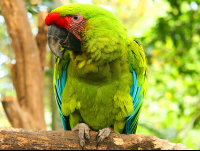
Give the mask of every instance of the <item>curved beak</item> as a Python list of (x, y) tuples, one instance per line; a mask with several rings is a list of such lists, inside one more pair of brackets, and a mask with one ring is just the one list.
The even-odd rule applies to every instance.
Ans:
[(48, 27), (47, 34), (47, 41), (50, 48), (50, 49), (54, 55), (62, 59), (64, 59), (63, 56), (63, 51), (61, 51), (61, 47), (62, 47), (68, 50), (75, 51), (80, 51), (81, 49), (81, 44), (80, 40), (76, 38), (73, 34), (69, 32), (64, 28), (60, 28), (55, 25), (51, 25)]

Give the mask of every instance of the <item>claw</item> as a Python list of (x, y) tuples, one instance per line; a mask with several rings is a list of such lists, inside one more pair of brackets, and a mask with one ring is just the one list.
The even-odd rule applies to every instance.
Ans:
[(81, 140), (80, 141), (80, 145), (83, 151), (83, 149), (85, 144), (85, 140), (83, 139)]
[(97, 142), (96, 148), (97, 146), (97, 149), (99, 144), (102, 140), (102, 137), (100, 137)]
[(87, 138), (90, 143), (90, 139), (87, 135), (86, 139)]
[(85, 144), (83, 140), (82, 143), (81, 147), (82, 145), (82, 149), (83, 151), (84, 144)]
[(84, 123), (80, 123), (78, 124), (74, 127), (72, 131), (74, 131), (78, 130), (79, 132), (80, 146), (82, 147), (82, 151), (85, 144), (85, 139), (83, 138), (87, 138), (89, 140), (90, 139), (89, 135), (89, 131), (90, 129), (88, 125)]
[(99, 135), (100, 136), (97, 142), (96, 148), (97, 147), (98, 148), (99, 143), (109, 136), (112, 130), (111, 128), (105, 128), (103, 129), (98, 131), (98, 133), (96, 135), (96, 141)]
[(98, 133), (96, 135), (96, 141), (100, 132), (99, 130)]

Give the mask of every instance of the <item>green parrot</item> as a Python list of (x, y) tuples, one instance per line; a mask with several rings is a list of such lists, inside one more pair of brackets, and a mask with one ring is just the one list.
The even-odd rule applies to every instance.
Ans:
[(56, 100), (64, 130), (79, 130), (80, 145), (83, 147), (85, 143), (85, 138), (89, 140), (89, 130), (98, 131), (97, 136), (97, 145), (113, 131), (118, 133), (131, 134), (136, 132), (139, 116), (147, 88), (146, 80), (147, 74), (147, 62), (145, 54), (141, 44), (137, 40), (133, 40), (128, 36), (125, 28), (121, 22), (109, 11), (101, 7), (89, 4), (72, 4), (59, 7), (49, 13), (44, 21), (48, 27), (47, 34), (47, 38), (48, 44), (52, 52), (55, 56), (54, 79), (53, 81)]

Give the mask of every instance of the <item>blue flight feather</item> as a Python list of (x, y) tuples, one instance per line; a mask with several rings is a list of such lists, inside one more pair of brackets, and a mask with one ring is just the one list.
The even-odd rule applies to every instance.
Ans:
[(62, 71), (62, 73), (60, 77), (59, 78), (58, 80), (56, 77), (56, 84), (55, 88), (56, 92), (56, 100), (59, 111), (62, 124), (64, 130), (71, 130), (69, 122), (69, 116), (64, 116), (62, 113), (61, 108), (62, 100), (61, 96), (63, 89), (64, 89), (67, 77), (67, 69), (68, 63)]
[(132, 96), (132, 100), (134, 109), (134, 111), (132, 115), (128, 115), (126, 118), (126, 123), (124, 131), (125, 134), (130, 134), (135, 133), (137, 126), (137, 124), (141, 108), (142, 104), (143, 95), (139, 98), (138, 98), (141, 88), (141, 86), (137, 87), (137, 79), (136, 72), (134, 71), (132, 72), (131, 72), (133, 79), (134, 83), (130, 88), (130, 95)]

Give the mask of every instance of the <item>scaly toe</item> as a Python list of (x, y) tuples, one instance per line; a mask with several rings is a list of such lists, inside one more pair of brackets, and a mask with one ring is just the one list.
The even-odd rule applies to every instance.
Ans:
[(90, 139), (89, 135), (89, 131), (90, 129), (88, 125), (84, 123), (80, 123), (78, 124), (74, 127), (72, 131), (77, 131), (78, 129), (79, 133), (80, 145), (82, 148), (82, 150), (85, 144), (85, 141), (84, 136), (89, 140)]
[(103, 129), (98, 131), (97, 135), (96, 133), (96, 139), (99, 135), (100, 136), (97, 142), (97, 148), (99, 144), (99, 143), (103, 141), (103, 140), (109, 136), (112, 130), (111, 128), (105, 128)]

